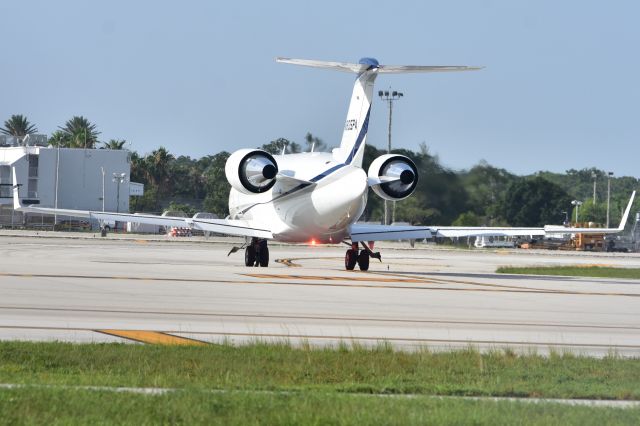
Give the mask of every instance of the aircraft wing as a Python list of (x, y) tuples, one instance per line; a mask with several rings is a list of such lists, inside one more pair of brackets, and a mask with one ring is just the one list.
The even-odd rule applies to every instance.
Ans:
[(369, 241), (404, 240), (409, 239), (419, 239), (430, 238), (432, 234), (430, 227), (411, 226), (379, 225), (359, 224), (357, 223), (350, 226), (350, 234), (352, 242)]
[[(251, 221), (223, 219), (197, 219), (160, 216), (148, 214), (136, 214), (92, 211), (84, 210), (61, 209), (32, 206), (22, 206), (19, 199), (18, 186), (14, 184), (13, 191), (14, 210), (28, 213), (55, 214), (65, 216), (92, 219), (100, 221), (116, 221), (158, 225), (168, 227), (183, 227), (229, 235), (263, 238), (272, 239), (273, 233), (265, 227)], [(14, 168), (14, 182), (16, 181)]]
[(636, 191), (633, 191), (618, 228), (574, 228), (556, 225), (546, 225), (542, 227), (470, 227), (448, 226), (408, 226), (353, 224), (350, 228), (352, 242), (369, 241), (398, 240), (430, 238), (431, 236), (452, 238), (461, 237), (493, 236), (520, 237), (542, 237), (557, 234), (609, 234), (618, 233), (624, 230), (635, 197)]
[(51, 214), (92, 219), (100, 221), (115, 221), (157, 225), (168, 227), (181, 227), (194, 229), (229, 235), (273, 239), (271, 231), (251, 222), (242, 220), (218, 219), (199, 219), (183, 218), (160, 216), (148, 214), (136, 214), (104, 212), (77, 210), (46, 208), (28, 206), (15, 209), (24, 212)]
[(529, 228), (507, 227), (465, 227), (443, 226), (441, 227), (432, 227), (432, 232), (438, 237), (447, 237), (451, 238), (456, 237), (498, 236), (509, 236), (513, 237), (524, 236), (532, 237), (537, 236), (544, 236), (545, 232), (544, 228)]
[(265, 227), (252, 221), (223, 219), (185, 219), (191, 224), (193, 228), (205, 231), (230, 235), (273, 239), (273, 233)]

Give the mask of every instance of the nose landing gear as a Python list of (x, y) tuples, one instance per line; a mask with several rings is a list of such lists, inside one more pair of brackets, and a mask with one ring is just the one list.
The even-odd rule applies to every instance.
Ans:
[(361, 271), (366, 271), (369, 269), (370, 258), (375, 258), (381, 261), (381, 254), (378, 252), (372, 252), (373, 242), (369, 242), (369, 246), (362, 241), (363, 250), (359, 250), (359, 243), (351, 243), (351, 248), (345, 252), (345, 268), (348, 270), (354, 270), (357, 263)]

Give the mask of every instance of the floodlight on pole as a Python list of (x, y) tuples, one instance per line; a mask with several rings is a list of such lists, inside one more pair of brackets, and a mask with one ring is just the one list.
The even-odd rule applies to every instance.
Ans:
[(116, 183), (117, 183), (117, 211), (119, 214), (119, 210), (120, 186), (121, 184), (126, 182), (126, 173), (113, 173), (113, 177), (112, 181)]
[(606, 225), (607, 229), (609, 227), (610, 219), (610, 199), (611, 181), (611, 177), (615, 174), (612, 172), (608, 172), (607, 187), (607, 204), (606, 221)]
[[(388, 103), (389, 112), (388, 121), (388, 147), (387, 152), (389, 155), (391, 151), (392, 121), (393, 102), (400, 99), (404, 96), (403, 92), (399, 92), (394, 90), (389, 89), (384, 91), (380, 90), (378, 91), (378, 95), (380, 99)], [(384, 225), (390, 224), (388, 220), (389, 216), (388, 202), (385, 199), (384, 204)], [(395, 220), (395, 200), (393, 206), (394, 206), (392, 218), (392, 222), (396, 221)]]
[(570, 203), (575, 206), (576, 214), (576, 227), (579, 221), (579, 208), (583, 203), (582, 201), (574, 200)]

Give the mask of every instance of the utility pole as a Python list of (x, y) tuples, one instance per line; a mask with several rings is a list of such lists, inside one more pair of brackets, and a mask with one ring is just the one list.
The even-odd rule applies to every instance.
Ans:
[[(392, 125), (392, 118), (393, 102), (403, 97), (405, 95), (401, 92), (395, 91), (388, 90), (390, 91), (379, 91), (378, 94), (381, 100), (386, 101), (388, 104), (389, 109), (388, 124), (388, 147), (387, 152), (389, 155), (391, 151)], [(384, 200), (384, 224), (387, 225), (389, 224), (389, 208), (387, 200)], [(395, 200), (393, 203), (393, 209), (392, 222), (395, 221)]]
[(611, 184), (610, 186), (611, 181), (611, 177), (612, 177), (614, 173), (612, 172), (608, 172), (608, 176), (607, 201), (606, 224), (606, 228), (609, 228), (610, 218), (610, 194)]

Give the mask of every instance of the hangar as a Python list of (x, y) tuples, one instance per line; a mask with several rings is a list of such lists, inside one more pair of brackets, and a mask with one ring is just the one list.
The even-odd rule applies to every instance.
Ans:
[(130, 183), (130, 153), (126, 150), (65, 148), (46, 146), (46, 135), (32, 135), (27, 144), (23, 146), (18, 139), (8, 136), (0, 136), (0, 226), (7, 227), (31, 226), (36, 227), (51, 227), (65, 218), (39, 214), (15, 212), (13, 208), (11, 185), (13, 185), (11, 169), (15, 166), (21, 201), (27, 205), (32, 204), (48, 207), (102, 211), (129, 212), (129, 195), (142, 195), (142, 184)]

